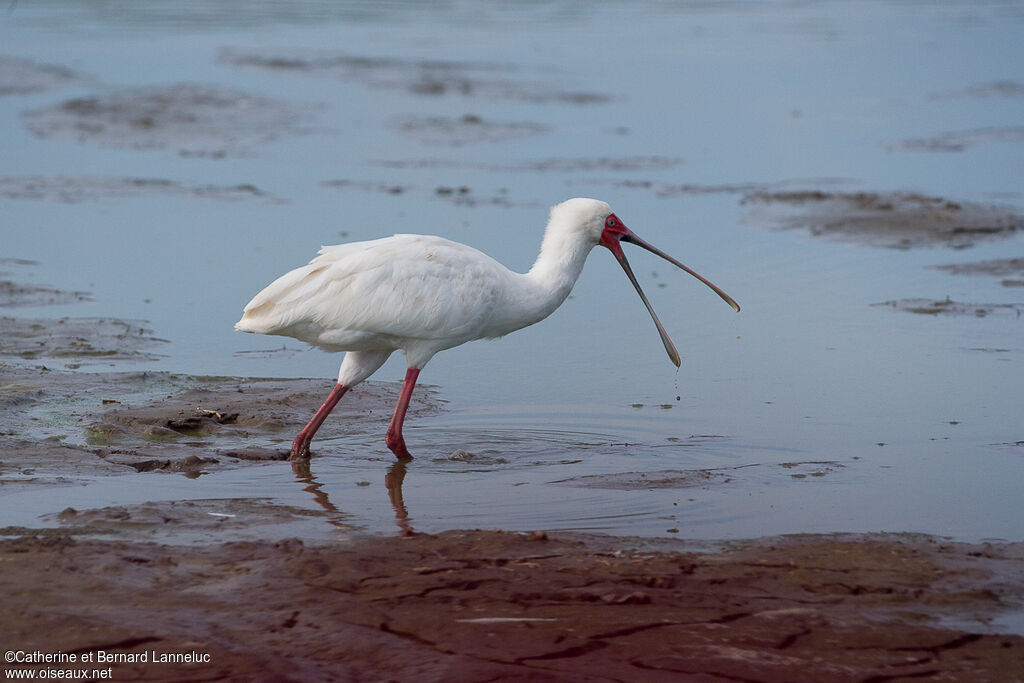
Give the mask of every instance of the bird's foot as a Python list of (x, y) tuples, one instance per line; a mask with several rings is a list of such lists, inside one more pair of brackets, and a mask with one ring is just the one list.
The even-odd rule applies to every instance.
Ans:
[(400, 436), (396, 437), (389, 433), (386, 437), (385, 441), (388, 448), (392, 451), (396, 458), (402, 461), (412, 460), (413, 456), (409, 452), (405, 444), (404, 439)]
[(292, 462), (308, 462), (311, 456), (310, 447), (310, 443), (300, 438), (299, 437), (294, 441), (288, 456), (288, 460)]

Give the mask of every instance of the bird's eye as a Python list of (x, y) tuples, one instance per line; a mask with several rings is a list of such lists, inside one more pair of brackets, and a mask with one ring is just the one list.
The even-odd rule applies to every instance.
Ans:
[(609, 217), (606, 222), (606, 226), (609, 227), (615, 227), (617, 223), (617, 222), (614, 217)]

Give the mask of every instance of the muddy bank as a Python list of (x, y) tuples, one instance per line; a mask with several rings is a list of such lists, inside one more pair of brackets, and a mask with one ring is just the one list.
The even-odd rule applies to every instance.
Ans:
[[(170, 472), (195, 476), (220, 469), (285, 458), (292, 439), (313, 414), (334, 384), (329, 380), (303, 379), (252, 379), (190, 376), (161, 372), (82, 373), (53, 371), (42, 367), (28, 368), (0, 365), (0, 483), (8, 485), (51, 484), (83, 476), (137, 472)], [(382, 440), (400, 388), (400, 383), (368, 382), (354, 389), (319, 432), (317, 448), (335, 452), (328, 440), (341, 435), (380, 434), (380, 457), (390, 460)], [(430, 385), (417, 388), (416, 400), (408, 413), (413, 419), (439, 412), (442, 402)]]
[[(154, 350), (167, 341), (154, 336), (146, 321), (91, 317), (31, 318), (4, 316), (0, 317), (0, 358), (12, 358), (27, 361), (46, 359), (63, 363), (65, 367), (76, 368), (82, 365), (114, 361), (150, 361), (160, 357)], [(9, 308), (78, 303), (92, 301), (90, 292), (61, 290), (46, 286), (3, 280), (0, 284), (0, 308)], [(24, 259), (0, 258), (0, 276), (8, 276), (7, 267), (24, 276), (24, 269), (39, 266), (37, 262)], [(10, 372), (17, 374), (22, 371), (11, 368)]]
[[(114, 680), (380, 680), (633, 680), (855, 681), (921, 678), (975, 682), (1024, 680), (1024, 637), (993, 634), (989, 624), (1024, 594), (1021, 544), (960, 545), (911, 536), (799, 536), (764, 540), (712, 553), (648, 552), (611, 539), (576, 540), (482, 530), (396, 538), (360, 538), (329, 546), (309, 547), (297, 539), (191, 547), (75, 539), (65, 535), (25, 536), (0, 542), (0, 588), (6, 596), (0, 629), (8, 648), (28, 652), (147, 654), (148, 661), (109, 664)], [(199, 663), (153, 663), (162, 653), (196, 653)]]
[(346, 515), (336, 510), (310, 509), (279, 504), (264, 498), (224, 498), (153, 502), (83, 510), (67, 507), (58, 513), (43, 515), (39, 521), (50, 526), (42, 529), (0, 528), (0, 536), (41, 534), (48, 537), (64, 536), (95, 539), (115, 539), (129, 541), (155, 541), (173, 544), (219, 544), (229, 541), (279, 539), (291, 533), (301, 533), (300, 529), (289, 529), (290, 524), (313, 518), (320, 518), (343, 529), (347, 528), (345, 524)]
[[(112, 318), (19, 318), (0, 316), (0, 357), (7, 356), (25, 359), (64, 359), (66, 367), (76, 368), (82, 365), (115, 360), (154, 360), (160, 357), (153, 351), (167, 341), (154, 336), (144, 320), (124, 320)], [(74, 293), (54, 292), (46, 303), (59, 303), (59, 298), (70, 298), (71, 302), (85, 300)], [(36, 299), (48, 293), (36, 290)], [(14, 295), (23, 295), (27, 293), (10, 292)]]

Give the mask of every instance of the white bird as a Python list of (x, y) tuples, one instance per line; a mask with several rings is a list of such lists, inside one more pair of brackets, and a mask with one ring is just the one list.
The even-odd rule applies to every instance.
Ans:
[(741, 307), (722, 290), (675, 259), (640, 239), (622, 223), (606, 202), (578, 197), (552, 207), (538, 258), (527, 273), (515, 273), (475, 248), (434, 236), (402, 234), (380, 239), (323, 247), (311, 263), (286, 273), (257, 294), (246, 306), (235, 330), (289, 336), (331, 352), (346, 351), (335, 386), (326, 400), (294, 440), (289, 460), (309, 459), (311, 439), (345, 392), (374, 374), (395, 350), (404, 350), (409, 369), (384, 441), (398, 459), (411, 459), (402, 434), (404, 418), (419, 372), (436, 353), (476, 339), (500, 337), (546, 318), (567, 298), (592, 248), (600, 244), (611, 251), (638, 292), (654, 322), (673, 364), (680, 366), (679, 355), (639, 285), (619, 243), (633, 243), (665, 259), (702, 281), (738, 312)]

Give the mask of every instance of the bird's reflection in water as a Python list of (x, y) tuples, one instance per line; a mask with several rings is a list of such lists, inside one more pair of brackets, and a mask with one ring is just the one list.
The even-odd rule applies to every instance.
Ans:
[(341, 529), (348, 528), (348, 525), (341, 521), (343, 514), (329, 499), (328, 494), (321, 489), (323, 485), (315, 479), (311, 472), (309, 461), (292, 461), (292, 469), (298, 482), (305, 484), (303, 490), (312, 494), (314, 502), (330, 514), (327, 522)]
[[(411, 525), (403, 497), (402, 487), (407, 471), (407, 465), (405, 461), (397, 461), (389, 469), (385, 477), (385, 483), (390, 501), (395, 513), (395, 519), (401, 535), (411, 535), (415, 533)], [(349, 527), (339, 519), (345, 514), (330, 501), (328, 494), (322, 489), (323, 484), (317, 481), (311, 471), (309, 461), (292, 461), (292, 469), (297, 481), (305, 485), (303, 490), (312, 494), (314, 501), (319, 506), (331, 514), (328, 520), (330, 524), (340, 528)]]
[(407, 461), (399, 460), (392, 465), (385, 477), (385, 485), (388, 491), (390, 500), (395, 513), (396, 522), (402, 535), (411, 535), (415, 533), (409, 520), (409, 516), (404, 501), (402, 487), (407, 470)]

